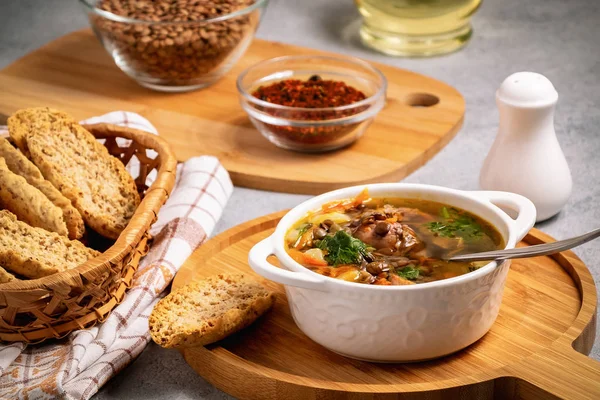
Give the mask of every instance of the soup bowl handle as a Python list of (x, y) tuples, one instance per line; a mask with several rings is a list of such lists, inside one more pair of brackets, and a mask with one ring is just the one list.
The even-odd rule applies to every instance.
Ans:
[(274, 253), (273, 238), (270, 236), (253, 246), (249, 253), (248, 260), (250, 267), (258, 274), (268, 279), (281, 284), (308, 289), (322, 291), (326, 291), (325, 278), (321, 278), (317, 275), (312, 277), (312, 274), (291, 271), (277, 267), (268, 262), (267, 258)]
[(533, 203), (528, 198), (511, 192), (495, 191), (475, 191), (471, 193), (478, 197), (491, 202), (492, 204), (501, 208), (507, 208), (516, 211), (517, 215), (511, 223), (515, 230), (517, 243), (524, 237), (535, 224), (536, 216), (536, 209)]

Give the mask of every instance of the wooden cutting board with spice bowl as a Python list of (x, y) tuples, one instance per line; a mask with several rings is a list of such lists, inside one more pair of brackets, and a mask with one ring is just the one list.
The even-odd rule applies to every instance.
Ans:
[(289, 45), (255, 39), (243, 57), (224, 77), (208, 88), (186, 93), (168, 94), (151, 91), (138, 85), (115, 66), (111, 58), (88, 29), (67, 35), (14, 62), (0, 72), (0, 85), (4, 93), (0, 100), (0, 113), (9, 115), (17, 109), (39, 105), (52, 104), (80, 119), (118, 109), (136, 112), (150, 120), (172, 147), (181, 161), (204, 153), (217, 156), (229, 172), (235, 185), (261, 189), (294, 193), (320, 193), (336, 188), (369, 182), (397, 181), (423, 165), (449, 142), (462, 126), (465, 103), (460, 93), (449, 85), (419, 74), (380, 64), (372, 64), (387, 77), (387, 95), (382, 109), (360, 139), (344, 149), (324, 154), (306, 154), (277, 148), (257, 131), (240, 105), (235, 81), (243, 70), (262, 61), (283, 55), (290, 56), (316, 55), (329, 56), (333, 54)]
[[(433, 361), (399, 364), (386, 364), (358, 361), (335, 354), (312, 341), (299, 330), (291, 316), (283, 286), (272, 282), (265, 283), (277, 296), (274, 308), (250, 327), (210, 346), (184, 349), (182, 353), (188, 363), (204, 378), (222, 390), (241, 399), (481, 399), (504, 398), (543, 399), (558, 398), (591, 399), (600, 397), (600, 363), (585, 356), (590, 351), (594, 341), (596, 318), (596, 292), (592, 276), (583, 262), (570, 251), (547, 257), (538, 257), (513, 261), (507, 280), (499, 316), (489, 332), (476, 343), (457, 353)], [(178, 288), (193, 280), (221, 273), (240, 273), (254, 275), (247, 262), (249, 250), (258, 242), (271, 234), (285, 212), (280, 212), (246, 222), (215, 237), (194, 252), (175, 277), (173, 288)], [(533, 228), (518, 247), (551, 242), (553, 238)]]

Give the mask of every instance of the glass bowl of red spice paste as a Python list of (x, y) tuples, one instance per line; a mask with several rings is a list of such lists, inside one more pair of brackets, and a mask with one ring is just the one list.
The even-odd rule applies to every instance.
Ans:
[(349, 57), (340, 57), (307, 55), (280, 57), (260, 62), (241, 73), (237, 81), (241, 104), (256, 128), (272, 143), (282, 148), (305, 152), (322, 152), (334, 150), (349, 145), (361, 137), (385, 103), (387, 83), (385, 76), (378, 70), (360, 59)]

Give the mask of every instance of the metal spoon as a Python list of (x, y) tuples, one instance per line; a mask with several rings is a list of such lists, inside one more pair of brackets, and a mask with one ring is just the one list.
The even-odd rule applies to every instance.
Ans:
[(465, 262), (476, 261), (497, 260), (523, 258), (547, 255), (558, 253), (578, 246), (594, 239), (600, 236), (600, 229), (596, 229), (583, 235), (564, 240), (544, 244), (536, 245), (520, 248), (500, 250), (477, 253), (458, 255), (446, 258), (447, 261), (461, 261)]

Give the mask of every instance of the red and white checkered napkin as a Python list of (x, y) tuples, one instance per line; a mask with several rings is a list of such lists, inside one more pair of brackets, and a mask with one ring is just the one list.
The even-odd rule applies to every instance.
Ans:
[[(37, 399), (88, 399), (106, 382), (139, 355), (149, 341), (148, 318), (153, 307), (180, 267), (190, 254), (207, 239), (220, 217), (233, 189), (229, 175), (216, 158), (207, 156), (192, 158), (178, 167), (176, 184), (171, 196), (159, 212), (157, 222), (150, 228), (155, 241), (146, 257), (141, 261), (132, 286), (121, 304), (115, 308), (105, 322), (88, 330), (75, 331), (59, 343), (26, 346), (22, 343), (0, 345), (0, 398)], [(142, 129), (156, 134), (156, 130), (147, 120), (136, 114), (123, 112), (115, 112), (84, 121), (88, 123), (105, 122)], [(134, 166), (131, 171), (135, 175)]]

